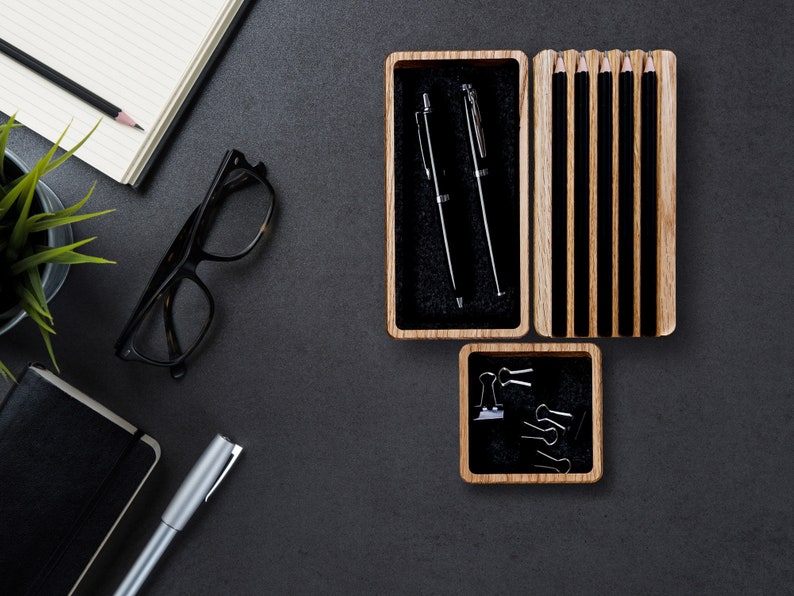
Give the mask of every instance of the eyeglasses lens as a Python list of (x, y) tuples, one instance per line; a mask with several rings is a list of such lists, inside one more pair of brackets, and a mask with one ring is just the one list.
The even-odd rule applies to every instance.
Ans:
[(274, 199), (272, 191), (268, 185), (256, 175), (245, 169), (233, 169), (224, 178), (209, 201), (198, 236), (199, 243), (206, 252), (215, 256), (230, 257), (243, 253), (258, 239), (267, 223), (273, 210)]
[(159, 362), (171, 362), (192, 348), (201, 338), (210, 319), (210, 305), (209, 298), (202, 287), (189, 278), (181, 278), (173, 283), (160, 295), (146, 314), (134, 337), (135, 349), (144, 357)]

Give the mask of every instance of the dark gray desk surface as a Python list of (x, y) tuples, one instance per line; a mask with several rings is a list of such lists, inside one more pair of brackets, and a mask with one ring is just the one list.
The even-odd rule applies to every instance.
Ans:
[[(92, 205), (118, 212), (77, 226), (79, 236), (98, 235), (94, 251), (117, 260), (117, 266), (76, 268), (53, 304), (58, 333), (55, 345), (64, 377), (153, 434), (163, 447), (161, 463), (88, 581), (94, 591), (114, 588), (152, 532), (172, 493), (215, 432), (225, 432), (247, 447), (242, 460), (212, 501), (179, 537), (147, 586), (149, 594), (396, 593), (783, 592), (794, 584), (792, 342), (792, 227), (794, 220), (791, 9), (788, 3), (623, 2), (621, 7), (561, 3), (399, 2), (257, 2), (142, 193), (100, 176)], [(383, 61), (391, 50), (521, 49), (531, 57), (542, 48), (671, 48), (678, 56), (678, 327), (669, 339), (598, 341), (604, 360), (604, 477), (598, 484), (577, 486), (470, 486), (458, 478), (458, 356), (463, 341), (402, 342), (389, 339), (384, 327)], [(191, 363), (185, 381), (176, 384), (165, 371), (117, 360), (112, 344), (164, 249), (200, 198), (228, 146), (266, 162), (281, 203), (272, 236), (246, 261), (230, 266), (205, 265), (200, 271), (219, 303), (212, 341)], [(46, 360), (36, 331), (28, 323), (1, 339), (2, 357), (17, 370), (30, 359)], [(99, 174), (76, 160), (50, 176), (50, 184), (72, 203)], [(46, 147), (45, 141), (26, 131), (12, 148), (30, 160)]]

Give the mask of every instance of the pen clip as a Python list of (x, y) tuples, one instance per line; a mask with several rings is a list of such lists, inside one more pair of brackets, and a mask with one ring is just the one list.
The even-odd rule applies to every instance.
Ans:
[(428, 180), (431, 180), (431, 171), (428, 166), (425, 154), (424, 142), (423, 137), (423, 129), (422, 124), (420, 118), (423, 112), (416, 111), (415, 114), (419, 144), (420, 151), (423, 167)]
[(210, 497), (223, 480), (238, 458), (243, 449), (242, 446), (235, 444), (231, 451), (229, 460), (217, 479), (205, 496), (204, 501), (207, 502)]
[(478, 150), (481, 158), (486, 158), (486, 149), (480, 111), (476, 91), (471, 84), (463, 84), (462, 89), (464, 92), (467, 109), (474, 133)]

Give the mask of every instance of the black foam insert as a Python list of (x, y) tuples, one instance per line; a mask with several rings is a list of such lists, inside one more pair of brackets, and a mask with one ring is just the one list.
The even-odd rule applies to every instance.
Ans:
[[(469, 357), (469, 423), (469, 469), (474, 474), (539, 474), (556, 472), (536, 466), (551, 463), (538, 454), (539, 450), (556, 459), (567, 458), (571, 463), (570, 473), (589, 473), (593, 466), (592, 409), (592, 358), (585, 356), (536, 356), (520, 355), (512, 356), (473, 353)], [(512, 370), (534, 369), (531, 373), (513, 376), (504, 374), (502, 380), (513, 378), (532, 382), (532, 387), (515, 384), (501, 385), (498, 381), (494, 384), (496, 397), (503, 406), (504, 418), (478, 420), (482, 390), (480, 375), (486, 371), (497, 375), (502, 367)], [(550, 416), (566, 427), (565, 431), (558, 429), (557, 439), (552, 446), (540, 440), (522, 438), (522, 435), (542, 434), (525, 425), (525, 421), (543, 429), (553, 427), (550, 423), (537, 421), (536, 410), (542, 403), (552, 410), (573, 414), (571, 419), (555, 416)], [(489, 394), (486, 390), (485, 406), (489, 405)]]
[[(395, 259), (396, 323), (400, 329), (511, 329), (520, 326), (519, 131), (519, 70), (517, 61), (509, 59), (474, 61), (452, 60), (398, 63), (394, 71), (395, 176)], [(443, 138), (451, 204), (456, 210), (454, 223), (466, 265), (463, 269), (464, 308), (458, 308), (451, 289), (436, 203), (432, 185), (425, 175), (420, 152), (415, 114), (422, 106), (422, 93), (429, 93), (437, 123), (435, 136)], [(485, 197), (496, 212), (489, 213), (492, 240), (504, 296), (497, 297), (482, 219), (479, 197), (472, 167), (461, 84), (472, 83), (478, 94), (488, 156), (489, 180), (493, 197)]]

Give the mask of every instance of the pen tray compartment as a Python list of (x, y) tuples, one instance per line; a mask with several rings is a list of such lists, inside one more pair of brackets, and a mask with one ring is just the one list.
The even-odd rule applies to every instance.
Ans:
[(503, 344), (468, 344), (460, 351), (460, 475), (466, 481), (472, 483), (588, 483), (600, 480), (602, 473), (602, 408), (601, 353), (593, 344)]
[[(599, 68), (605, 52), (591, 50), (583, 52), (589, 76), (587, 94), (589, 103), (585, 127), (577, 128), (576, 74), (580, 53), (577, 49), (561, 52), (565, 68), (567, 98), (564, 107), (554, 104), (554, 74), (558, 51), (545, 49), (533, 58), (534, 136), (534, 326), (542, 337), (664, 336), (673, 332), (676, 322), (675, 283), (676, 159), (676, 56), (665, 49), (651, 52), (656, 73), (655, 128), (650, 146), (654, 152), (655, 174), (655, 190), (650, 200), (656, 202), (647, 221), (641, 207), (647, 203), (644, 176), (643, 74), (649, 54), (642, 50), (628, 51), (632, 74), (631, 116), (628, 144), (621, 139), (620, 75), (625, 53), (621, 49), (606, 52), (612, 73), (610, 107), (604, 130), (611, 131), (611, 140), (600, 147)], [(555, 110), (566, 114), (562, 130), (565, 137), (563, 193), (555, 194), (555, 159), (560, 159), (555, 148)], [(629, 203), (621, 197), (621, 168), (626, 163), (631, 167)], [(578, 169), (585, 159), (586, 201), (579, 201), (576, 188)], [(585, 134), (588, 138), (584, 153), (578, 153), (577, 144)], [(555, 219), (555, 211), (564, 213), (564, 231)], [(577, 218), (577, 209), (586, 209), (584, 226)], [(605, 174), (600, 161), (605, 155), (610, 162)], [(620, 155), (624, 145), (630, 150), (625, 159)], [(598, 186), (601, 179), (607, 179), (606, 186)]]
[[(387, 285), (387, 329), (394, 338), (520, 337), (529, 330), (528, 286), (528, 221), (527, 56), (521, 52), (405, 52), (389, 55), (385, 67), (385, 130)], [(426, 176), (415, 113), (421, 109), (423, 92), (432, 100), (435, 154), (445, 154), (445, 178), (450, 199), (447, 226), (457, 262), (458, 284), (463, 286), (463, 308), (458, 308), (452, 288), (434, 186)], [(477, 91), (486, 144), (489, 187), (486, 195), (491, 242), (504, 296), (497, 296), (478, 190), (474, 173), (461, 84), (471, 83)]]

